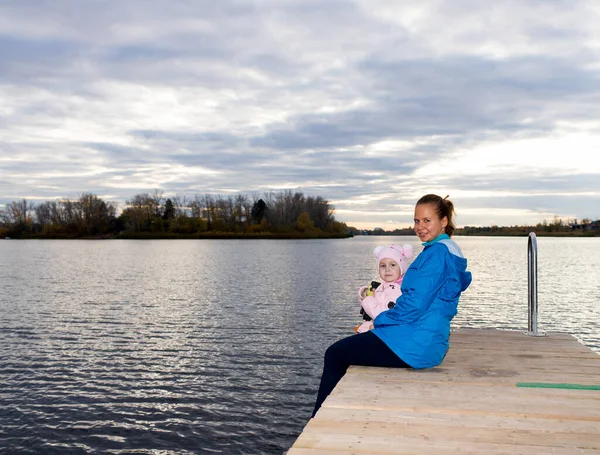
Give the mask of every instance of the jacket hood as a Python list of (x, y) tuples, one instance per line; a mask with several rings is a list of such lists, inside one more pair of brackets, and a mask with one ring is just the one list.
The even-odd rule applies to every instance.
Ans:
[(472, 276), (471, 272), (466, 271), (467, 265), (467, 261), (464, 257), (460, 248), (457, 243), (450, 239), (439, 240), (438, 244), (439, 243), (445, 245), (448, 249), (454, 262), (455, 267), (459, 272), (459, 278), (460, 282), (461, 292), (465, 291), (472, 282)]

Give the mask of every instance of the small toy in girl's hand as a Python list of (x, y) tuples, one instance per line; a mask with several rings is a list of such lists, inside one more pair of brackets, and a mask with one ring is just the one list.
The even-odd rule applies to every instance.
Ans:
[(370, 288), (369, 286), (369, 291), (372, 295), (374, 293), (376, 289), (380, 286), (381, 283), (376, 281), (371, 281)]
[[(362, 293), (361, 294), (363, 299), (369, 296), (373, 296), (377, 288), (382, 283), (375, 281), (371, 281), (371, 283), (369, 287), (365, 287)], [(372, 319), (364, 310), (361, 306), (360, 313), (364, 321), (371, 321)]]
[(377, 288), (381, 283), (372, 280), (370, 286), (363, 287), (362, 297), (364, 298), (365, 297), (374, 295), (375, 291)]
[(413, 256), (413, 249), (411, 245), (406, 244), (402, 246), (397, 245), (383, 246), (376, 247), (373, 252), (378, 260), (378, 270), (382, 283), (373, 281), (370, 286), (361, 287), (358, 292), (361, 308), (360, 312), (365, 322), (355, 328), (355, 331), (359, 333), (365, 332), (373, 328), (372, 320), (380, 313), (393, 307), (397, 298), (401, 295), (400, 285), (408, 267), (407, 259)]

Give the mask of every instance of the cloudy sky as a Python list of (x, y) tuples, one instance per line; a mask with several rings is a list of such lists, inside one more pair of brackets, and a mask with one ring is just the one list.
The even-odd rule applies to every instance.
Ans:
[(287, 189), (324, 197), (334, 205), (336, 219), (357, 227), (406, 227), (412, 223), (414, 201), (425, 193), (449, 194), (456, 204), (458, 226), (533, 224), (556, 217), (600, 219), (600, 2), (594, 0), (435, 1), (431, 0), (1, 0), (0, 5), (0, 205), (21, 198), (42, 201), (90, 192), (123, 205), (132, 195), (162, 189), (165, 195), (243, 194), (251, 195)]

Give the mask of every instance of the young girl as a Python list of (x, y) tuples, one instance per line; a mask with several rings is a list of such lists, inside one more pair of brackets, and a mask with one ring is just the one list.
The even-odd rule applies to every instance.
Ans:
[(402, 246), (397, 245), (383, 246), (379, 246), (374, 249), (373, 254), (377, 257), (378, 263), (378, 272), (382, 282), (376, 286), (364, 286), (359, 289), (358, 294), (359, 302), (362, 308), (361, 312), (364, 316), (365, 322), (355, 328), (356, 332), (363, 333), (373, 328), (373, 320), (382, 312), (392, 308), (395, 304), (397, 299), (401, 294), (401, 284), (405, 273), (408, 267), (407, 260), (413, 256), (413, 249), (411, 245), (406, 244)]

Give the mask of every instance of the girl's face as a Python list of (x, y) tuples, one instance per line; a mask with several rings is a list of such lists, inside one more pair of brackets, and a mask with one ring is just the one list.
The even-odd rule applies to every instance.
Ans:
[(447, 217), (439, 218), (434, 206), (431, 204), (420, 204), (415, 207), (414, 220), (414, 231), (422, 242), (429, 242), (445, 232), (445, 229), (448, 223)]
[(393, 282), (399, 279), (401, 274), (401, 270), (398, 264), (393, 259), (387, 258), (382, 258), (379, 264), (379, 275), (382, 280), (386, 282)]

